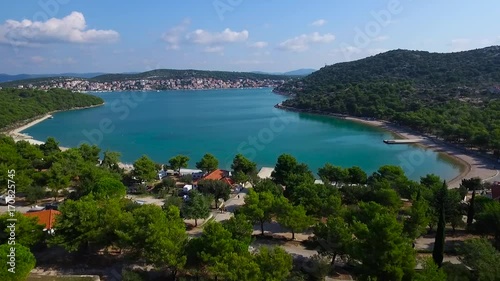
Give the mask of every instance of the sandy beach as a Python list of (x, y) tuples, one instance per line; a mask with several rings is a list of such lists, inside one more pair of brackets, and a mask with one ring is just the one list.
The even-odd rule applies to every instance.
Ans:
[[(485, 181), (500, 181), (499, 171), (497, 170), (500, 164), (492, 160), (478, 154), (473, 151), (449, 144), (445, 142), (413, 131), (406, 128), (400, 127), (385, 121), (352, 117), (339, 115), (327, 114), (322, 114), (318, 112), (309, 112), (301, 111), (301, 112), (337, 118), (365, 124), (391, 132), (401, 139), (423, 139), (421, 142), (414, 144), (446, 155), (453, 159), (457, 163), (463, 167), (461, 173), (454, 178), (447, 182), (449, 188), (459, 188), (462, 179), (478, 177)], [(285, 110), (296, 111), (296, 109), (284, 107), (278, 104), (274, 107)]]
[[(21, 132), (31, 127), (48, 119), (53, 118), (52, 114), (57, 112), (66, 111), (86, 109), (101, 106), (105, 104), (101, 104), (83, 107), (77, 107), (66, 110), (58, 110), (50, 112), (42, 116), (28, 120), (23, 121), (19, 122), (21, 125), (6, 130), (2, 132), (0, 132), (12, 137), (16, 142), (23, 140), (35, 145), (40, 145), (45, 143), (45, 141), (36, 140), (27, 134)], [(63, 151), (69, 149), (66, 147), (59, 147)]]
[[(20, 133), (23, 131), (39, 123), (51, 118), (52, 116), (51, 114), (47, 114), (28, 123), (13, 129), (9, 131), (4, 132), (6, 135), (11, 136), (14, 140), (16, 142), (23, 140), (35, 145), (40, 145), (46, 142), (34, 139), (26, 133)], [(133, 170), (133, 165), (131, 164), (119, 162), (118, 164), (120, 168), (125, 169), (123, 170), (129, 171)], [(70, 148), (60, 146), (60, 150), (64, 151)]]
[[(45, 143), (44, 141), (36, 140), (27, 134), (21, 132), (31, 127), (48, 119), (49, 119), (53, 118), (51, 114), (47, 114), (28, 123), (6, 132), (7, 135), (12, 137), (16, 143), (17, 142), (23, 140), (35, 145), (40, 145)], [(63, 151), (69, 149), (65, 147), (64, 147), (59, 147)]]

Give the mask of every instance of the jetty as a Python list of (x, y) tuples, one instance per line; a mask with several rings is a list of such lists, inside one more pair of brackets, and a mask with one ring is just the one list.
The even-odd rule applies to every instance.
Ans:
[(394, 139), (392, 140), (383, 140), (384, 143), (389, 144), (409, 144), (418, 143), (422, 141), (424, 141), (424, 139)]

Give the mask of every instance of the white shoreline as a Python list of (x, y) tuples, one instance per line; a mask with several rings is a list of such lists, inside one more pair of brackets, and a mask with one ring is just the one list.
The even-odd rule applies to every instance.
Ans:
[(353, 117), (346, 117), (343, 119), (380, 128), (392, 133), (404, 139), (423, 139), (423, 141), (414, 144), (424, 148), (432, 150), (436, 152), (441, 153), (453, 159), (459, 163), (465, 168), (459, 174), (451, 180), (447, 182), (448, 188), (457, 188), (460, 186), (462, 179), (478, 177), (484, 181), (490, 180), (496, 178), (499, 174), (498, 170), (493, 168), (499, 164), (480, 155), (473, 155), (472, 151), (463, 150), (442, 141), (430, 138), (417, 132), (413, 132), (408, 129), (400, 127), (385, 121), (375, 120), (369, 120)]
[[(28, 123), (7, 132), (7, 135), (11, 136), (14, 140), (15, 142), (22, 141), (26, 141), (34, 145), (41, 145), (45, 143), (46, 142), (34, 139), (33, 138), (33, 137), (27, 134), (22, 132), (33, 126), (53, 117), (51, 114), (46, 114), (48, 115), (43, 116)], [(60, 146), (59, 148), (63, 151), (67, 150), (69, 148)]]
[(484, 181), (500, 181), (500, 171), (497, 170), (500, 164), (483, 156), (476, 154), (472, 152), (452, 145), (440, 140), (435, 139), (409, 129), (397, 126), (387, 121), (372, 119), (366, 119), (343, 115), (336, 115), (319, 112), (311, 112), (299, 110), (293, 108), (282, 106), (281, 103), (274, 107), (284, 110), (296, 112), (323, 116), (346, 120), (360, 123), (381, 129), (394, 134), (403, 139), (424, 139), (421, 142), (413, 144), (442, 154), (450, 158), (465, 169), (461, 169), (460, 174), (447, 182), (448, 188), (457, 188), (460, 186), (462, 179), (465, 179), (477, 177)]
[[(16, 128), (7, 132), (7, 135), (12, 137), (15, 142), (22, 141), (26, 141), (34, 145), (41, 145), (46, 142), (34, 139), (33, 137), (25, 133), (20, 133), (23, 131), (52, 117), (52, 115), (48, 114), (26, 124)], [(119, 162), (118, 164), (120, 168), (125, 169), (123, 170), (129, 171), (133, 170), (133, 164)], [(58, 146), (63, 151), (68, 150), (68, 147)]]

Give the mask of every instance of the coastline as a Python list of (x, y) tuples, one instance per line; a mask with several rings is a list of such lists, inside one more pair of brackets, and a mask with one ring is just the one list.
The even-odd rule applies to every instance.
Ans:
[(451, 158), (456, 163), (462, 167), (460, 174), (447, 182), (449, 188), (459, 188), (462, 179), (469, 178), (478, 177), (484, 180), (488, 180), (497, 177), (500, 173), (494, 168), (497, 163), (491, 160), (478, 155), (474, 155), (471, 151), (468, 151), (436, 139), (411, 130), (407, 128), (400, 127), (387, 121), (372, 119), (366, 119), (339, 114), (327, 113), (326, 112), (302, 110), (284, 106), (280, 103), (275, 105), (275, 108), (283, 110), (313, 114), (347, 120), (382, 129), (393, 134), (399, 138), (404, 139), (423, 139), (423, 141), (413, 144), (443, 154)]
[[(103, 104), (89, 106), (85, 107), (77, 107), (66, 110), (59, 110), (50, 112), (41, 116), (22, 121), (12, 129), (0, 132), (13, 138), (15, 142), (21, 141), (23, 140), (28, 142), (34, 145), (40, 145), (46, 143), (43, 141), (37, 140), (27, 134), (21, 132), (37, 124), (42, 122), (51, 117), (53, 113), (66, 111), (79, 110), (102, 106), (106, 103), (101, 103)], [(119, 167), (127, 171), (133, 170), (133, 165), (128, 163), (118, 162)], [(58, 146), (63, 151), (68, 150), (68, 147)]]
[[(59, 112), (77, 110), (87, 109), (102, 106), (106, 103), (101, 104), (82, 107), (75, 107), (70, 109), (64, 110), (57, 110), (49, 112), (41, 116), (36, 117), (21, 121), (20, 121), (15, 125), (13, 125), (9, 128), (8, 128), (1, 132), (13, 138), (15, 142), (23, 140), (27, 141), (32, 144), (38, 145), (46, 143), (43, 141), (33, 139), (33, 137), (27, 134), (21, 132), (52, 117), (52, 114)], [(63, 151), (69, 149), (66, 147), (59, 147)]]

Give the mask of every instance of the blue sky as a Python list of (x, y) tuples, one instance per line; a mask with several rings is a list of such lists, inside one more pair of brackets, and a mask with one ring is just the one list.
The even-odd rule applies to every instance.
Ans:
[(0, 7), (0, 73), (124, 72), (133, 71), (145, 71), (159, 68), (279, 72), (302, 68), (319, 68), (327, 64), (358, 59), (393, 49), (406, 49), (448, 52), (465, 50), (500, 44), (500, 0), (487, 0), (479, 2), (460, 0), (424, 1), (408, 0), (346, 1), (210, 0), (202, 1), (188, 0), (180, 1), (56, 0), (37, 0), (30, 1), (2, 0)]

